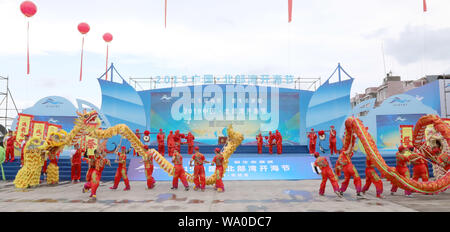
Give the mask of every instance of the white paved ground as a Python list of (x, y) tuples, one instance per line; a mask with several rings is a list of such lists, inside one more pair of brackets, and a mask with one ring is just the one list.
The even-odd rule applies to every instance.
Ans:
[(363, 199), (356, 199), (354, 188), (349, 188), (342, 198), (337, 198), (331, 190), (332, 185), (328, 184), (325, 196), (318, 196), (319, 180), (302, 180), (300, 181), (225, 181), (226, 192), (218, 194), (210, 185), (205, 192), (191, 190), (187, 192), (182, 188), (175, 190), (170, 190), (171, 182), (158, 182), (155, 188), (151, 190), (145, 190), (145, 182), (131, 182), (131, 191), (121, 191), (124, 187), (122, 182), (117, 190), (110, 190), (111, 182), (102, 183), (98, 190), (96, 203), (89, 201), (89, 193), (82, 193), (81, 189), (84, 183), (73, 184), (66, 182), (54, 187), (45, 185), (25, 191), (17, 191), (11, 182), (0, 182), (0, 211), (32, 212), (55, 211), (83, 211), (98, 212), (131, 211), (135, 212), (148, 211), (168, 212), (181, 211), (194, 212), (198, 211), (205, 212), (255, 212), (259, 211), (274, 212), (320, 212), (324, 211), (339, 212), (400, 212), (423, 211), (450, 211), (450, 195), (449, 191), (436, 195), (427, 195), (413, 194), (413, 198), (405, 198), (400, 190), (394, 197), (389, 194), (390, 185), (385, 182), (385, 199), (377, 199), (373, 185)]

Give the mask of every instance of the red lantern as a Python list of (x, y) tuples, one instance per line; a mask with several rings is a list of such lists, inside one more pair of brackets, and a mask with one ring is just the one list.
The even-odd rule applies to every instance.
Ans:
[[(37, 7), (33, 2), (29, 1), (25, 1), (21, 3), (20, 8), (21, 11), (25, 16), (29, 18), (35, 15), (37, 11)], [(29, 20), (27, 23), (27, 74), (30, 74), (30, 70), (29, 53)]]
[(108, 78), (108, 61), (109, 45), (109, 41), (110, 43), (113, 39), (113, 38), (112, 34), (108, 33), (105, 33), (103, 36), (104, 41), (107, 43), (107, 47), (106, 64), (106, 81)]
[(80, 82), (82, 79), (82, 75), (83, 59), (84, 41), (84, 35), (88, 33), (90, 30), (90, 26), (86, 23), (83, 22), (78, 25), (78, 29), (81, 34), (83, 35), (82, 40), (81, 60), (80, 75)]
[(37, 11), (37, 7), (33, 2), (29, 1), (25, 1), (21, 3), (20, 8), (21, 12), (27, 17), (31, 17), (34, 16)]

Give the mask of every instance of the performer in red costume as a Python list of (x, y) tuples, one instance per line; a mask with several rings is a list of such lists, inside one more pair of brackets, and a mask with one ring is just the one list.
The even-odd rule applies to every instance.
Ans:
[(215, 150), (215, 154), (216, 154), (211, 163), (212, 166), (216, 165), (215, 175), (216, 173), (216, 181), (215, 188), (218, 192), (222, 192), (225, 191), (224, 185), (222, 180), (224, 172), (223, 166), (224, 160), (224, 158), (220, 148), (216, 148)]
[(193, 154), (194, 146), (194, 142), (195, 138), (190, 131), (189, 133), (188, 131), (188, 135), (186, 137), (188, 148), (188, 153), (189, 155)]
[(427, 165), (427, 161), (417, 152), (414, 152), (415, 150), (413, 146), (409, 146), (408, 148), (413, 153), (408, 157), (413, 166), (413, 180), (418, 181), (420, 177), (421, 178), (423, 182), (427, 182), (429, 178), (429, 174)]
[(314, 156), (316, 159), (314, 166), (319, 167), (321, 171), (322, 179), (322, 180), (319, 191), (319, 195), (324, 195), (327, 180), (329, 179), (333, 187), (334, 192), (337, 196), (341, 197), (340, 193), (339, 192), (339, 187), (337, 179), (330, 166), (326, 158), (324, 157), (320, 157), (320, 153), (316, 152), (315, 151)]
[[(140, 134), (139, 129), (136, 129), (135, 134), (139, 140), (141, 139), (141, 135)], [(137, 156), (135, 155), (139, 156), (139, 153), (137, 152), (133, 149), (133, 156)]]
[(314, 154), (316, 149), (317, 134), (315, 132), (313, 128), (311, 128), (311, 132), (309, 133), (307, 137), (309, 138), (309, 150), (310, 154)]
[(186, 178), (185, 171), (183, 167), (183, 164), (182, 157), (178, 151), (176, 150), (174, 150), (174, 155), (173, 153), (172, 161), (174, 164), (175, 171), (173, 177), (173, 181), (172, 183), (173, 185), (171, 189), (177, 189), (178, 187), (178, 179), (180, 179), (183, 184), (185, 188), (185, 192), (189, 190), (189, 186), (187, 181)]
[(194, 190), (196, 190), (201, 189), (201, 191), (205, 191), (206, 180), (205, 175), (205, 170), (203, 164), (205, 163), (209, 163), (209, 162), (205, 160), (205, 156), (201, 153), (199, 151), (199, 147), (195, 147), (195, 153), (192, 157), (190, 161), (190, 166), (192, 166), (193, 161), (195, 165), (194, 170), (194, 184), (195, 182)]
[(14, 162), (14, 142), (16, 139), (16, 133), (14, 132), (10, 132), (11, 134), (9, 138), (7, 139), (6, 148), (6, 152), (5, 163), (10, 161), (13, 162)]
[[(403, 145), (399, 146), (398, 151), (396, 154), (396, 169), (398, 173), (402, 176), (409, 178), (410, 178), (410, 175), (408, 165), (409, 160), (405, 153), (406, 150)], [(395, 192), (397, 192), (398, 186), (393, 184), (391, 188), (391, 195), (394, 195)], [(406, 190), (405, 191), (405, 195), (407, 196), (411, 196), (411, 192)]]
[(447, 171), (449, 171), (450, 169), (450, 158), (449, 154), (444, 152), (444, 153), (441, 154), (441, 150), (438, 148), (433, 148), (433, 151), (432, 151), (435, 156), (438, 156), (437, 160), (440, 165)]
[(258, 154), (262, 154), (263, 140), (263, 138), (260, 132), (256, 137), (257, 144)]
[(158, 152), (163, 156), (165, 155), (165, 144), (164, 146), (165, 135), (162, 129), (159, 129), (159, 133), (157, 135), (158, 148)]
[(167, 140), (168, 154), (169, 156), (173, 156), (173, 153), (175, 149), (175, 145), (174, 136), (172, 131), (171, 130), (168, 136), (167, 135)]
[(86, 178), (86, 183), (83, 188), (82, 192), (84, 193), (89, 191), (91, 189), (91, 193), (90, 197), (95, 199), (96, 197), (96, 191), (99, 185), (100, 178), (99, 177), (99, 162), (100, 160), (99, 155), (97, 150), (94, 150), (94, 156), (88, 156), (90, 157), (86, 159), (89, 163), (89, 169)]
[(280, 155), (282, 154), (282, 137), (281, 133), (277, 130), (276, 131), (276, 140), (277, 150), (277, 154)]
[(351, 161), (351, 157), (353, 154), (349, 156), (345, 155), (346, 154), (342, 151), (338, 159), (339, 161), (338, 163), (343, 166), (339, 169), (343, 170), (345, 178), (341, 185), (341, 187), (340, 192), (342, 196), (344, 192), (345, 192), (349, 184), (351, 178), (353, 177), (354, 181), (355, 189), (356, 187), (357, 196), (361, 196), (361, 179), (356, 169), (352, 163)]
[(70, 159), (71, 163), (71, 177), (72, 183), (75, 183), (80, 181), (81, 175), (81, 160), (82, 152), (84, 152), (80, 149), (79, 144), (75, 144), (74, 149), (75, 147), (75, 152)]
[(9, 132), (10, 134), (9, 138), (6, 141), (6, 152), (5, 163), (9, 162), (10, 159), (12, 163), (14, 160), (14, 141), (16, 141), (16, 136), (14, 132)]
[(107, 155), (106, 150), (102, 151), (100, 158), (99, 167), (100, 165), (99, 172), (99, 180), (101, 180), (102, 173), (104, 169), (105, 165), (107, 165), (111, 167), (111, 165), (110, 160), (106, 158)]
[(271, 131), (269, 131), (269, 136), (264, 137), (266, 138), (267, 141), (268, 139), (269, 154), (273, 154), (273, 146), (275, 143), (275, 141), (276, 137), (274, 133), (273, 135)]
[(181, 150), (181, 139), (186, 137), (185, 135), (180, 133), (177, 129), (174, 135), (175, 148), (180, 154)]
[(378, 175), (375, 170), (375, 166), (372, 160), (372, 159), (367, 156), (366, 163), (366, 168), (365, 172), (366, 176), (366, 182), (362, 191), (364, 195), (366, 191), (368, 191), (372, 183), (375, 185), (377, 198), (385, 198), (382, 196), (383, 190), (383, 183), (381, 179)]
[(126, 187), (125, 187), (124, 191), (127, 191), (131, 189), (127, 175), (126, 160), (127, 159), (126, 154), (126, 147), (123, 146), (121, 149), (121, 153), (117, 153), (119, 160), (114, 161), (117, 163), (119, 163), (118, 169), (117, 169), (114, 181), (114, 185), (109, 189), (117, 189), (119, 183), (122, 178), (123, 178), (124, 182)]
[(155, 185), (155, 181), (152, 175), (154, 167), (153, 162), (153, 157), (150, 153), (149, 151), (149, 147), (146, 145), (145, 144), (144, 148), (146, 152), (147, 153), (142, 156), (143, 161), (139, 161), (144, 163), (146, 179), (147, 179), (147, 189), (153, 189)]
[[(84, 158), (82, 158), (82, 160), (87, 162), (88, 164), (88, 170), (86, 174), (86, 181), (88, 184), (91, 180), (92, 172), (94, 171), (95, 167), (95, 156), (87, 156), (87, 151), (88, 150), (84, 151)], [(94, 153), (95, 155), (95, 150)]]
[(329, 139), (330, 153), (331, 155), (338, 154), (336, 146), (337, 139), (336, 138), (336, 130), (335, 130), (333, 125), (331, 126), (330, 127), (330, 135)]

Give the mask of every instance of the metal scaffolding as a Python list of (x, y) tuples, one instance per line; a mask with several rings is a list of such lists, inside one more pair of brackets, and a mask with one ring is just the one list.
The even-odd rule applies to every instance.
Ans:
[[(18, 110), (10, 90), (9, 87), (9, 77), (6, 77), (0, 76), (0, 124), (2, 124), (7, 128), (11, 128), (12, 121), (13, 121), (15, 117), (10, 117), (14, 114), (10, 112), (12, 111), (16, 113), (19, 114), (19, 110)], [(14, 107), (13, 109), (11, 106), (10, 101), (11, 101)]]
[(167, 76), (163, 77), (159, 76), (155, 77), (129, 77), (129, 84), (139, 91), (156, 89), (169, 88), (184, 86), (215, 84), (233, 84), (252, 85), (284, 88), (315, 91), (321, 86), (321, 78), (313, 78), (293, 77), (291, 83), (287, 84), (283, 83), (279, 83), (272, 77), (265, 79), (258, 77), (253, 77), (249, 76), (245, 77), (245, 82), (240, 82), (241, 80), (233, 77), (230, 79), (223, 76), (214, 75), (206, 83), (204, 77), (198, 76), (195, 78), (191, 76), (189, 77), (183, 76), (181, 81), (180, 76)]

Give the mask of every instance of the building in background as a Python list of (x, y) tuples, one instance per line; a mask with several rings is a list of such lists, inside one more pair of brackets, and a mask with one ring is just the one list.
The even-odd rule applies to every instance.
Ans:
[[(351, 98), (351, 103), (352, 107), (354, 107), (361, 103), (370, 99), (376, 99), (374, 107), (378, 107), (382, 104), (384, 100), (392, 96), (404, 93), (408, 91), (425, 85), (439, 79), (450, 79), (450, 75), (428, 75), (424, 77), (420, 78), (416, 80), (412, 80), (402, 81), (400, 76), (393, 76), (391, 72), (386, 75), (381, 86), (375, 87), (371, 87), (367, 88), (363, 94), (357, 94)], [(358, 116), (365, 116), (368, 112), (363, 111), (358, 114)]]

